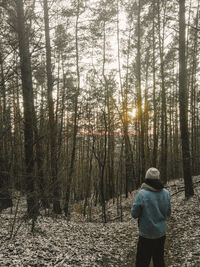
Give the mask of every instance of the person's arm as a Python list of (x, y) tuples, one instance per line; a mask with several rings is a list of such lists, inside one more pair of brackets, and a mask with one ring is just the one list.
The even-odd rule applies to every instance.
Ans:
[(168, 205), (167, 216), (168, 218), (171, 214), (171, 207), (170, 196), (168, 192)]
[(131, 209), (131, 216), (136, 219), (137, 218), (139, 218), (141, 214), (142, 210), (142, 196), (140, 192), (139, 191), (136, 195), (136, 197)]

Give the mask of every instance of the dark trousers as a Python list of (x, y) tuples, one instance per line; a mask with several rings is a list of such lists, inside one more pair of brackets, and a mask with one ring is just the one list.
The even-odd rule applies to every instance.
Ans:
[(149, 239), (139, 236), (139, 238), (137, 248), (136, 263), (136, 267), (149, 267), (149, 265), (152, 257), (153, 261), (154, 267), (165, 267), (164, 258), (164, 245), (166, 237), (164, 236), (160, 238), (156, 239)]

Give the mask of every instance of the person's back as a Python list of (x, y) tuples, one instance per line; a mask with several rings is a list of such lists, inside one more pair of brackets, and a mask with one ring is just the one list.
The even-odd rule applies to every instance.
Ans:
[[(166, 234), (166, 217), (170, 215), (170, 200), (168, 191), (164, 189), (155, 192), (148, 189), (141, 189), (138, 193), (135, 202), (132, 207), (131, 212), (133, 218), (139, 218), (139, 234), (144, 237), (149, 238), (154, 238), (152, 239), (158, 238)], [(145, 188), (144, 184), (142, 188)]]
[(133, 218), (138, 218), (139, 230), (139, 238), (137, 255), (136, 264), (137, 267), (142, 266), (142, 267), (149, 266), (150, 260), (153, 256), (154, 266), (160, 267), (164, 266), (164, 245), (166, 230), (166, 218), (171, 214), (170, 197), (168, 191), (164, 189), (162, 184), (160, 181), (160, 174), (158, 170), (154, 168), (151, 168), (147, 171), (146, 176), (145, 183), (142, 184), (141, 188), (137, 194), (134, 202), (131, 209), (131, 214)]

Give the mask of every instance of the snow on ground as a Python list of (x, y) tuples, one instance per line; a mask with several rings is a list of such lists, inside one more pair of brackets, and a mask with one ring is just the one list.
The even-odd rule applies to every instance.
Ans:
[(168, 254), (167, 252), (168, 259), (171, 264), (168, 266), (179, 267), (200, 267), (200, 185), (200, 181), (199, 177), (195, 177), (194, 182), (196, 182), (195, 187), (195, 194), (193, 197), (186, 201), (184, 197), (184, 193), (179, 193), (171, 197), (172, 207), (172, 215), (169, 221), (168, 226)]
[[(24, 203), (18, 210), (16, 222), (13, 224), (15, 216), (15, 206), (11, 215), (10, 209), (4, 211), (0, 216), (0, 267), (11, 266), (16, 267), (33, 266), (37, 267), (48, 266), (55, 266), (59, 267), (72, 266), (83, 266), (87, 267), (104, 266), (134, 266), (138, 234), (137, 221), (132, 219), (130, 215), (130, 209), (136, 192), (132, 192), (127, 200), (123, 198), (123, 222), (113, 220), (117, 217), (116, 208), (116, 204), (111, 201), (107, 203), (107, 208), (109, 217), (112, 221), (105, 224), (101, 223), (97, 212), (94, 222), (86, 222), (80, 215), (73, 213), (71, 221), (67, 221), (62, 215), (56, 218), (51, 216), (40, 216), (36, 225), (36, 230), (34, 234), (30, 233), (30, 222), (25, 221), (23, 217), (24, 213)], [(174, 193), (179, 191), (183, 184), (182, 180), (177, 180), (167, 185), (171, 195), (172, 209), (172, 215), (168, 222), (168, 232), (166, 246), (166, 266), (171, 267), (200, 267), (200, 183), (195, 183), (195, 196), (186, 201), (184, 198), (184, 192)], [(13, 238), (9, 239), (14, 225)], [(194, 181), (199, 181), (200, 177), (196, 177)]]

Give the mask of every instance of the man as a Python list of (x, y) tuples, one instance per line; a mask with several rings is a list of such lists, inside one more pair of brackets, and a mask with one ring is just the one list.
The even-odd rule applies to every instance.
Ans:
[(137, 248), (136, 267), (148, 267), (152, 257), (153, 261), (154, 267), (165, 267), (164, 258), (164, 246), (166, 235), (166, 219), (171, 213), (171, 209), (169, 192), (164, 188), (160, 180), (160, 172), (155, 168), (151, 168), (147, 170), (145, 177), (145, 181), (136, 195), (136, 198), (131, 209), (131, 214), (133, 218), (138, 218), (139, 234), (139, 238)]

